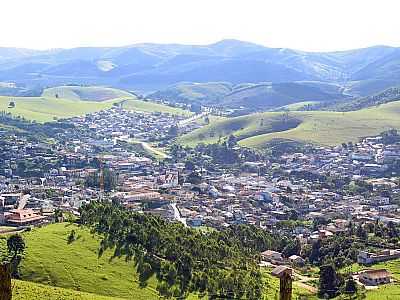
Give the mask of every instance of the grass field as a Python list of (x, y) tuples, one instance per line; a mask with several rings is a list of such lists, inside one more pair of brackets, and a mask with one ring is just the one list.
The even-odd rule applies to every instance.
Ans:
[(367, 136), (376, 135), (385, 130), (393, 128), (400, 129), (400, 102), (398, 101), (376, 107), (350, 112), (330, 112), (326, 111), (294, 112), (274, 112), (260, 113), (223, 120), (197, 130), (180, 138), (181, 143), (191, 146), (201, 142), (208, 143), (216, 142), (220, 137), (223, 138), (233, 134), (240, 139), (240, 144), (244, 146), (259, 148), (264, 148), (268, 142), (274, 139), (279, 138), (324, 145), (336, 145), (343, 142), (356, 141), (361, 137)]
[(135, 146), (135, 147), (139, 153), (144, 153), (156, 159), (165, 159), (168, 155), (165, 153), (160, 149), (156, 148), (149, 144), (150, 143), (138, 141), (134, 139), (130, 139), (130, 143)]
[(372, 290), (367, 291), (367, 300), (373, 300), (400, 299), (400, 259), (396, 260), (375, 264), (369, 267), (363, 266), (356, 264), (354, 264), (349, 267), (343, 268), (340, 272), (349, 273), (360, 271), (367, 269), (385, 269), (392, 273), (395, 282), (390, 284), (385, 285), (381, 285), (378, 289)]
[(44, 299), (49, 300), (110, 300), (118, 300), (122, 298), (120, 298), (101, 296), (99, 295), (82, 292), (66, 289), (39, 284), (31, 282), (22, 281), (18, 280), (14, 280), (12, 284), (13, 288), (13, 300), (40, 300)]
[[(266, 298), (268, 300), (272, 300), (279, 299), (279, 278), (271, 276), (270, 274), (271, 270), (270, 268), (265, 268), (264, 267), (263, 272), (265, 283), (267, 287)], [(301, 295), (302, 296), (306, 297), (306, 299), (310, 300), (317, 299), (316, 296), (306, 290), (298, 285), (295, 281), (293, 284), (293, 291), (292, 298), (295, 299), (299, 299)]]
[(56, 94), (59, 98), (73, 100), (94, 101), (98, 102), (110, 100), (118, 98), (126, 97), (131, 98), (135, 98), (134, 94), (121, 90), (112, 88), (91, 86), (90, 87), (72, 86), (59, 86), (61, 87), (56, 87), (45, 89), (42, 94), (42, 97), (47, 98), (56, 98)]
[[(83, 115), (111, 108), (114, 103), (123, 102), (123, 106), (125, 109), (149, 112), (159, 112), (189, 116), (190, 112), (181, 109), (155, 103), (138, 100), (134, 97), (128, 99), (123, 97), (102, 101), (90, 101), (75, 99), (39, 97), (16, 97), (0, 96), (0, 111), (8, 112), (15, 116), (20, 116), (26, 119), (36, 121), (41, 123), (46, 122), (50, 122), (62, 118), (66, 118)], [(9, 108), (9, 104), (12, 100), (15, 104), (15, 108)]]
[[(112, 299), (107, 297), (115, 297), (127, 299), (159, 299), (158, 293), (155, 289), (157, 283), (155, 278), (150, 278), (147, 288), (141, 288), (137, 280), (137, 276), (132, 262), (126, 262), (118, 259), (110, 261), (110, 252), (106, 253), (102, 257), (98, 258), (97, 252), (99, 244), (99, 240), (91, 235), (89, 231), (70, 224), (64, 223), (60, 224), (54, 224), (27, 232), (23, 234), (27, 246), (24, 259), (20, 269), (23, 281), (15, 281), (15, 289), (14, 293), (15, 299)], [(270, 270), (265, 269), (264, 278), (267, 285), (266, 298), (273, 300), (279, 288), (279, 280), (270, 275)], [(312, 299), (310, 293), (295, 284), (294, 289), (294, 296), (306, 295)], [(67, 244), (67, 238), (72, 228), (76, 231), (77, 238), (73, 243)], [(0, 237), (0, 254), (6, 252), (6, 237)], [(190, 295), (187, 299), (198, 299), (197, 295)], [(84, 293), (94, 294), (89, 295)]]
[[(108, 296), (132, 299), (158, 299), (158, 294), (155, 289), (156, 283), (155, 279), (150, 279), (148, 287), (140, 289), (133, 263), (118, 259), (110, 261), (110, 253), (106, 253), (98, 259), (98, 252), (99, 240), (91, 235), (88, 230), (79, 228), (74, 225), (54, 224), (42, 228), (38, 228), (24, 234), (25, 241), (27, 246), (25, 257), (21, 266), (22, 280), (28, 281), (85, 292)], [(76, 230), (77, 240), (68, 245), (67, 238), (72, 229)]]
[[(53, 121), (57, 118), (65, 118), (82, 115), (89, 113), (111, 108), (115, 101), (112, 100), (100, 102), (91, 102), (63, 99), (36, 97), (12, 97), (0, 96), (0, 111), (5, 111), (11, 113), (12, 115), (24, 117), (29, 120), (34, 120), (38, 122), (46, 122)], [(16, 104), (14, 108), (8, 108), (10, 101), (12, 101)]]
[(179, 115), (188, 116), (192, 115), (192, 113), (186, 110), (165, 105), (156, 103), (155, 102), (145, 101), (139, 100), (129, 99), (125, 101), (123, 101), (122, 106), (124, 109), (136, 111), (151, 112), (156, 112), (167, 113), (175, 115)]
[(299, 111), (304, 110), (305, 107), (309, 105), (312, 105), (320, 103), (321, 102), (315, 101), (305, 101), (301, 102), (298, 102), (283, 106), (277, 109), (273, 109), (276, 111), (284, 110), (291, 111)]

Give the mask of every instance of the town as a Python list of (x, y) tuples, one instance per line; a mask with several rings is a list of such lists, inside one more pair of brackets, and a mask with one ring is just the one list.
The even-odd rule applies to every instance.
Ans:
[[(300, 150), (273, 155), (239, 147), (233, 135), (220, 146), (229, 154), (218, 157), (212, 149), (213, 145), (200, 145), (193, 149), (174, 144), (177, 135), (202, 127), (196, 118), (190, 117), (185, 123), (185, 118), (162, 113), (133, 112), (116, 107), (81, 117), (59, 120), (57, 128), (47, 139), (41, 140), (29, 135), (4, 130), (0, 131), (0, 226), (0, 233), (21, 232), (32, 226), (44, 226), (61, 218), (79, 217), (79, 210), (83, 205), (99, 199), (107, 199), (120, 204), (127, 210), (156, 215), (171, 221), (180, 222), (185, 226), (207, 231), (226, 228), (231, 225), (248, 224), (285, 237), (292, 242), (281, 250), (267, 249), (261, 253), (262, 265), (276, 267), (271, 273), (277, 275), (331, 260), (338, 268), (358, 262), (366, 267), (353, 273), (357, 282), (368, 287), (392, 282), (391, 272), (384, 270), (374, 270), (367, 267), (376, 263), (400, 258), (400, 250), (396, 241), (400, 234), (400, 179), (400, 137), (394, 129), (377, 136), (365, 138), (356, 143), (349, 142), (334, 147), (306, 145)], [(336, 236), (346, 242), (354, 242), (348, 250), (317, 256), (314, 248)], [(309, 284), (308, 289), (315, 292), (316, 288)]]

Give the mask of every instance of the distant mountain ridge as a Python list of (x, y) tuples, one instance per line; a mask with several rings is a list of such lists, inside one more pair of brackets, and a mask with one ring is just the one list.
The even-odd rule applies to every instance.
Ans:
[(361, 49), (333, 52), (310, 52), (281, 48), (270, 48), (257, 44), (235, 40), (224, 40), (208, 45), (189, 45), (144, 43), (121, 47), (86, 47), (67, 49), (56, 49), (43, 51), (13, 48), (0, 48), (0, 82), (14, 82), (18, 85), (43, 87), (70, 84), (105, 85), (145, 92), (156, 91), (181, 82), (228, 82), (234, 85), (245, 83), (256, 84), (266, 82), (277, 84), (304, 81), (314, 81), (340, 85), (346, 88), (346, 93), (357, 96), (365, 96), (396, 85), (400, 85), (400, 48), (377, 46)]
[(246, 108), (247, 112), (272, 109), (293, 103), (311, 100), (316, 101), (324, 101), (342, 100), (349, 97), (343, 94), (341, 86), (329, 83), (306, 81), (301, 82), (269, 83), (245, 84), (235, 85), (231, 83), (225, 82), (193, 83), (183, 83), (177, 84), (151, 94), (147, 96), (152, 99), (166, 101), (173, 103), (179, 102), (189, 104), (195, 104), (227, 108)]

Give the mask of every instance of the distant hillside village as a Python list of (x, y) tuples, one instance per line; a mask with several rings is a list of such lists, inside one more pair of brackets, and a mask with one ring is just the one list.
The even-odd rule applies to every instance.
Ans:
[(200, 145), (194, 148), (183, 147), (174, 142), (178, 135), (202, 127), (195, 117), (186, 123), (184, 118), (161, 113), (130, 112), (117, 107), (108, 110), (54, 122), (52, 131), (41, 133), (0, 130), (0, 226), (0, 233), (22, 231), (32, 226), (41, 226), (79, 216), (79, 209), (83, 204), (102, 199), (119, 203), (128, 210), (154, 215), (201, 230), (217, 230), (240, 224), (253, 225), (279, 236), (286, 242), (271, 249), (260, 251), (261, 265), (270, 267), (285, 266), (297, 272), (304, 269), (329, 263), (339, 269), (357, 262), (365, 266), (353, 274), (355, 281), (364, 286), (387, 284), (395, 279), (388, 270), (375, 270), (368, 267), (377, 263), (400, 258), (400, 137), (394, 129), (375, 137), (367, 137), (356, 143), (346, 143), (332, 147), (315, 146), (309, 145), (290, 153), (284, 151), (278, 155), (239, 147), (233, 136), (212, 145)]

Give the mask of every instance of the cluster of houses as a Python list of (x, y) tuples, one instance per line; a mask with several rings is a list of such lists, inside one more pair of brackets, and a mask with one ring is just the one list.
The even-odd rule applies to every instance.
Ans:
[[(117, 175), (117, 185), (106, 197), (118, 201), (128, 209), (156, 215), (181, 222), (186, 226), (223, 228), (235, 224), (253, 224), (262, 228), (275, 229), (283, 221), (299, 218), (310, 223), (318, 217), (331, 221), (315, 228), (305, 225), (295, 225), (290, 233), (299, 240), (302, 246), (342, 233), (347, 230), (350, 222), (377, 222), (400, 224), (399, 206), (392, 196), (385, 195), (379, 190), (390, 190), (393, 196), (400, 193), (399, 181), (387, 175), (392, 163), (400, 158), (400, 144), (383, 144), (381, 138), (368, 138), (350, 147), (317, 147), (308, 152), (283, 155), (272, 162), (247, 162), (242, 165), (246, 170), (238, 174), (225, 167), (213, 166), (212, 171), (203, 166), (194, 171), (200, 174), (200, 182), (192, 183), (188, 179), (193, 172), (177, 159), (171, 159), (161, 163), (129, 148), (130, 140), (157, 143), (160, 147), (171, 143), (171, 129), (175, 126), (182, 130), (192, 130), (201, 126), (196, 122), (184, 122), (184, 117), (155, 113), (134, 112), (115, 107), (111, 109), (62, 121), (72, 125), (56, 135), (51, 143), (29, 139), (23, 136), (0, 131), (0, 223), (12, 226), (29, 226), (50, 222), (55, 211), (59, 210), (77, 214), (82, 204), (103, 197), (105, 192), (98, 188), (89, 187), (84, 183), (88, 177), (101, 172), (100, 168), (107, 168)], [(374, 188), (369, 196), (344, 194), (336, 189), (314, 184), (314, 178), (319, 176), (333, 176), (351, 180), (363, 180)], [(263, 259), (275, 265), (290, 265), (295, 268), (304, 265), (306, 260), (296, 255), (285, 258), (278, 252), (269, 250), (262, 253)], [(400, 250), (385, 250), (378, 253), (360, 252), (357, 259), (361, 263), (367, 265), (386, 260), (400, 258)], [(361, 281), (383, 283), (388, 280), (383, 276), (389, 274), (382, 271), (367, 271), (359, 276)], [(281, 175), (275, 177), (271, 172), (266, 175), (260, 175), (259, 166), (272, 170), (279, 170)]]
[(132, 140), (138, 140), (144, 142), (156, 142), (161, 146), (166, 146), (171, 140), (171, 135), (176, 135), (173, 129), (178, 130), (183, 133), (199, 128), (201, 125), (193, 121), (198, 116), (192, 117), (187, 117), (180, 115), (174, 115), (157, 112), (143, 112), (126, 110), (119, 107), (114, 107), (110, 109), (92, 113), (85, 116), (72, 118), (68, 120), (74, 125), (73, 129), (65, 133), (65, 135), (73, 135), (77, 132), (84, 133), (85, 136), (80, 135), (79, 142), (83, 138), (90, 139), (90, 144), (108, 148), (112, 148), (115, 144), (117, 140), (127, 141)]

